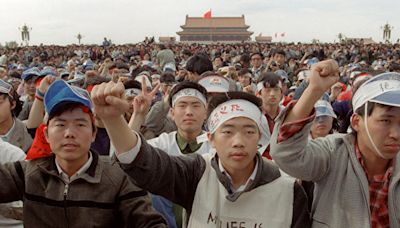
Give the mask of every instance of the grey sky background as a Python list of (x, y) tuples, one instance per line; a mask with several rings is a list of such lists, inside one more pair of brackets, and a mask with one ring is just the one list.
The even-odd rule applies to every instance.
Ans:
[(22, 42), (19, 28), (25, 24), (32, 28), (31, 35), (31, 44), (51, 44), (66, 45), (78, 42), (76, 36), (79, 32), (83, 35), (82, 44), (100, 44), (104, 37), (110, 38), (116, 44), (141, 42), (145, 36), (155, 36), (158, 41), (158, 36), (177, 36), (176, 32), (181, 30), (180, 25), (184, 25), (186, 13), (190, 16), (201, 16), (211, 8), (214, 17), (219, 16), (238, 16), (245, 15), (246, 24), (250, 25), (249, 31), (254, 31), (253, 38), (260, 33), (273, 36), (277, 33), (285, 32), (285, 37), (273, 40), (289, 42), (294, 41), (309, 42), (314, 38), (324, 42), (332, 42), (337, 39), (339, 31), (348, 37), (371, 37), (376, 41), (382, 41), (382, 32), (381, 27), (387, 22), (393, 26), (392, 41), (396, 41), (400, 36), (400, 0), (394, 0), (294, 0), (282, 0), (278, 1), (264, 0), (139, 0), (0, 0), (0, 43), (3, 44), (8, 41)]

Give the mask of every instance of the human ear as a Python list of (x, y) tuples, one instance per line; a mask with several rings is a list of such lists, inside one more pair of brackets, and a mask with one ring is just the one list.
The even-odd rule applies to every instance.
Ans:
[(12, 100), (11, 103), (11, 107), (10, 105), (11, 109), (11, 110), (15, 110), (14, 109), (16, 106), (16, 101)]
[(362, 122), (361, 120), (361, 116), (355, 113), (353, 113), (350, 119), (351, 122), (350, 123), (352, 128), (357, 132), (360, 130), (360, 123)]
[(175, 118), (174, 108), (170, 108), (169, 111), (170, 116), (173, 121), (175, 121), (175, 120), (174, 116)]
[(95, 141), (97, 132), (97, 127), (93, 126), (95, 128), (93, 132), (92, 133), (92, 141), (91, 142), (93, 143)]
[(209, 133), (207, 133), (208, 141), (209, 141), (212, 148), (216, 148), (215, 147), (214, 137), (213, 134)]
[(48, 142), (48, 127), (47, 126), (43, 128), (43, 132), (46, 139)]

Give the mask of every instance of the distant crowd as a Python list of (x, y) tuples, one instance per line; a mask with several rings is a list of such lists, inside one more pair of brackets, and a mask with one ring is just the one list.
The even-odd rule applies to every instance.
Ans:
[(400, 175), (397, 166), (400, 147), (400, 44), (329, 43), (323, 44), (281, 43), (193, 44), (178, 43), (163, 44), (147, 38), (144, 42), (130, 45), (114, 45), (106, 39), (103, 45), (31, 46), (0, 50), (0, 177), (3, 186), (0, 190), (0, 227), (7, 227), (129, 227), (375, 227), (400, 227)]

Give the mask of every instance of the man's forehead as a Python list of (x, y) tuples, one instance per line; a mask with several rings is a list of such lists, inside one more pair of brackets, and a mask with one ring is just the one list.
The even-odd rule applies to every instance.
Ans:
[(274, 85), (276, 86), (272, 86), (267, 82), (264, 83), (264, 88), (268, 89), (271, 88), (276, 88), (280, 89), (279, 84)]
[(373, 112), (381, 116), (387, 115), (394, 116), (398, 116), (400, 119), (400, 107), (393, 106), (379, 105), (375, 105)]
[(88, 112), (83, 110), (86, 107), (77, 107), (71, 110), (67, 110), (63, 112), (59, 115), (54, 117), (53, 119), (60, 120), (72, 120), (70, 121), (79, 120), (86, 120), (90, 122), (91, 120), (90, 114)]

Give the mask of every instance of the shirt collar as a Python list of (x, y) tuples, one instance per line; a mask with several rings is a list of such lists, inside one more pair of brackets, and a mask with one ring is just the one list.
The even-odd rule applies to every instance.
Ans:
[(254, 65), (252, 69), (254, 69), (252, 70), (256, 72), (261, 71), (261, 70), (263, 66), (262, 64), (260, 67), (256, 68), (255, 69)]
[(244, 185), (239, 186), (239, 188), (235, 189), (233, 188), (232, 179), (228, 172), (225, 170), (219, 158), (218, 159), (218, 165), (220, 170), (222, 174), (226, 175), (230, 181), (231, 189), (233, 193), (238, 192), (244, 191), (246, 188), (248, 186), (253, 182), (256, 176), (258, 167), (258, 159), (255, 159), (256, 163), (254, 169), (252, 173)]
[(202, 143), (197, 143), (197, 141), (195, 140), (191, 142), (187, 142), (179, 133), (178, 131), (176, 135), (176, 139), (179, 149), (182, 151), (184, 151), (188, 145), (189, 147), (189, 148), (192, 153), (196, 151), (201, 147)]
[(57, 159), (55, 159), (55, 163), (59, 174), (63, 180), (67, 183), (69, 183), (76, 179), (77, 179), (84, 173), (88, 170), (93, 160), (93, 158), (91, 154), (91, 152), (89, 152), (89, 158), (85, 164), (73, 175), (70, 177), (64, 172), (60, 166), (57, 161)]
[(368, 180), (371, 181), (378, 179), (390, 179), (392, 175), (393, 171), (393, 158), (389, 163), (389, 165), (384, 175), (376, 175), (370, 176), (368, 173), (366, 165), (363, 157), (358, 145), (357, 140), (355, 140), (355, 152), (356, 156), (366, 175)]
[(12, 131), (14, 130), (16, 122), (14, 118), (13, 119), (13, 124), (11, 128), (9, 130), (5, 135), (0, 135), (1, 139), (4, 141), (8, 142)]

